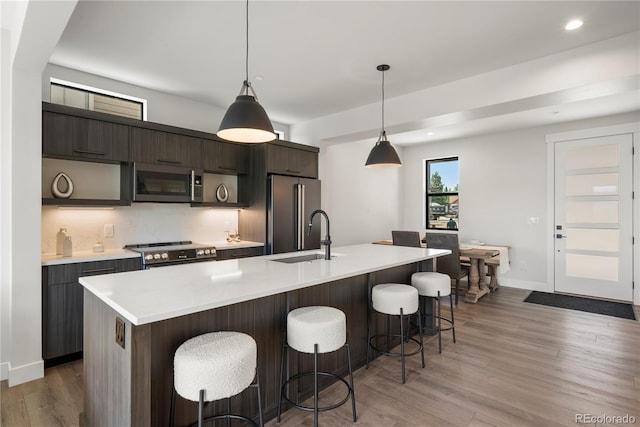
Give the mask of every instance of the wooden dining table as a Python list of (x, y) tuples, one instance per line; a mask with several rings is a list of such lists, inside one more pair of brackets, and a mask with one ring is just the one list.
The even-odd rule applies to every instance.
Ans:
[(468, 303), (476, 303), (483, 296), (491, 292), (489, 285), (483, 280), (481, 280), (480, 273), (484, 271), (485, 261), (499, 255), (499, 250), (484, 248), (467, 248), (461, 247), (459, 250), (461, 256), (469, 258), (470, 265), (469, 280), (469, 287), (467, 293), (465, 294), (464, 301)]
[[(493, 291), (497, 290), (498, 286), (497, 281), (497, 273), (495, 270), (489, 284), (485, 283), (484, 278), (484, 274), (486, 261), (491, 259), (493, 261), (497, 260), (501, 250), (491, 247), (470, 247), (466, 245), (461, 245), (459, 249), (459, 254), (461, 259), (468, 260), (470, 264), (469, 281), (469, 286), (464, 298), (464, 302), (471, 303), (476, 303), (483, 296)], [(393, 245), (392, 240), (380, 240), (372, 242), (375, 244)], [(424, 243), (421, 246), (426, 247)], [(505, 247), (510, 248), (510, 246)]]

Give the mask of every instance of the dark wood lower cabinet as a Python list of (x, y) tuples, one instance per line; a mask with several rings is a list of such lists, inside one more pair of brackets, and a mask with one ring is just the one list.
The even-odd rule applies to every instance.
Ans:
[[(88, 291), (84, 292), (85, 312), (85, 343), (84, 366), (85, 392), (85, 416), (87, 425), (168, 426), (173, 379), (173, 359), (176, 349), (185, 341), (195, 336), (213, 331), (228, 330), (245, 332), (256, 339), (258, 350), (258, 361), (265, 421), (276, 417), (279, 392), (280, 360), (286, 315), (291, 309), (311, 305), (329, 305), (345, 311), (354, 369), (363, 366), (366, 360), (369, 286), (381, 283), (410, 283), (410, 277), (417, 269), (416, 263), (393, 268), (318, 285), (307, 288), (139, 326), (125, 322), (125, 348), (119, 347), (114, 340), (114, 329), (117, 313)], [(257, 420), (258, 412), (254, 389), (248, 389), (232, 399), (232, 409)], [(320, 357), (320, 369), (345, 375), (347, 371), (346, 349)], [(176, 404), (176, 426), (189, 425), (197, 419), (197, 403), (178, 398)], [(290, 368), (292, 372), (311, 369), (313, 360), (307, 355), (291, 352)], [(223, 401), (207, 406), (205, 415), (227, 410)], [(386, 327), (386, 319), (375, 317), (372, 323), (374, 334)], [(291, 395), (309, 396), (311, 390), (305, 386), (293, 388)]]
[(50, 266), (43, 266), (42, 271), (42, 344), (43, 358), (47, 367), (66, 361), (68, 357), (80, 357), (83, 347), (83, 288), (78, 281), (78, 277), (136, 270), (141, 269), (141, 260), (137, 258), (75, 263)]

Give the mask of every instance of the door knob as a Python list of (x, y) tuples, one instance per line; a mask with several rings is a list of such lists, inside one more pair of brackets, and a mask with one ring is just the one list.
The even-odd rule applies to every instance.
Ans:
[(556, 233), (556, 238), (558, 239), (567, 238), (567, 235), (557, 234)]

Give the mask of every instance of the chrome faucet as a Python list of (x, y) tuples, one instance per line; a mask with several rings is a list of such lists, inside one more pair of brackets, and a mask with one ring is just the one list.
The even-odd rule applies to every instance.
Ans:
[(326, 220), (326, 234), (325, 239), (320, 241), (320, 244), (325, 246), (325, 253), (324, 260), (331, 260), (331, 248), (330, 227), (330, 223), (329, 218), (327, 214), (324, 210), (318, 209), (312, 212), (310, 216), (308, 227), (308, 235), (312, 234), (311, 233), (312, 227), (312, 223), (313, 219), (316, 214), (321, 214)]

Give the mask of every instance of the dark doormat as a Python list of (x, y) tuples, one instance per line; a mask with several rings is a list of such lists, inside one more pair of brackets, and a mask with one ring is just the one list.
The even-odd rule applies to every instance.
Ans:
[(627, 303), (612, 302), (581, 297), (570, 296), (566, 295), (532, 291), (523, 302), (532, 303), (549, 306), (569, 309), (606, 315), (622, 318), (636, 320), (632, 305)]

